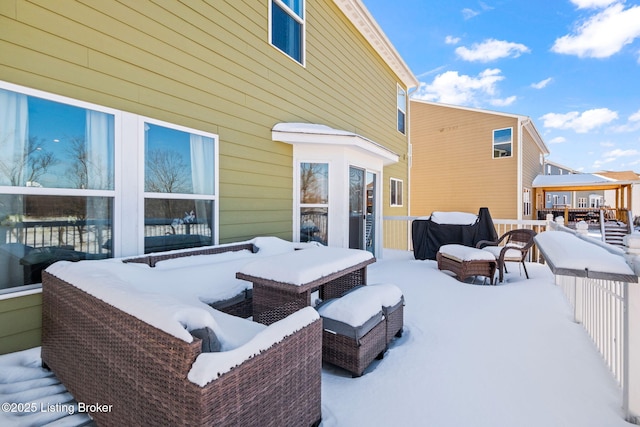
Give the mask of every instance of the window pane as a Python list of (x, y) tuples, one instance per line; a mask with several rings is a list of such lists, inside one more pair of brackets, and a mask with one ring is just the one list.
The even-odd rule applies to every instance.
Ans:
[(0, 121), (0, 185), (57, 188), (90, 189), (113, 189), (114, 159), (114, 119), (112, 115), (0, 89), (0, 110), (4, 113)]
[(214, 139), (153, 124), (145, 123), (145, 192), (167, 193), (198, 194), (214, 195)]
[(307, 242), (314, 241), (319, 242), (324, 245), (328, 244), (327, 235), (328, 237), (328, 208), (300, 208), (300, 225), (301, 223), (300, 238), (300, 242)]
[(145, 199), (145, 253), (203, 246), (214, 244), (213, 223), (214, 202), (210, 200), (151, 199)]
[(303, 1), (305, 0), (282, 0), (282, 4), (283, 3), (287, 6), (297, 15), (302, 19), (303, 19)]
[(406, 113), (406, 93), (402, 88), (398, 87), (397, 102), (397, 108), (402, 111)]
[(41, 283), (41, 271), (57, 260), (101, 259), (111, 256), (112, 219), (113, 199), (98, 197), (8, 195), (0, 195), (0, 293), (6, 288), (36, 283)]
[(497, 130), (494, 131), (494, 144), (497, 144), (502, 143), (511, 142), (511, 130), (512, 129), (508, 128), (507, 129), (503, 129)]
[(498, 144), (494, 145), (494, 157), (510, 157), (511, 155), (511, 144), (509, 143), (507, 144)]
[(302, 25), (298, 22), (279, 6), (272, 1), (272, 29), (271, 40), (274, 45), (297, 61), (302, 63)]
[(301, 163), (300, 168), (300, 203), (305, 204), (328, 204), (328, 164), (324, 163)]
[(398, 131), (399, 131), (404, 134), (405, 132), (405, 115), (402, 111), (398, 109)]

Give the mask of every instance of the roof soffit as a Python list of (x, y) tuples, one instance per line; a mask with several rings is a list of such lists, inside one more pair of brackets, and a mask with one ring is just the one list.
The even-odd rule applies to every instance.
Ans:
[(370, 13), (363, 4), (361, 0), (334, 0), (335, 5), (336, 4), (370, 44), (396, 74), (407, 87), (410, 88), (418, 86), (419, 82), (377, 23)]

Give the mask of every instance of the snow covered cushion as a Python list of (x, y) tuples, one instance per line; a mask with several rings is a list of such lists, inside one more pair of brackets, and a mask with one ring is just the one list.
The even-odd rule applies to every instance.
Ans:
[[(508, 249), (505, 254), (504, 260), (515, 260), (519, 261), (522, 257), (522, 252), (518, 249)], [(488, 252), (489, 252), (497, 259), (500, 255), (500, 253), (504, 247), (500, 246), (488, 246), (481, 249)]]
[(217, 263), (243, 258), (248, 259), (252, 256), (252, 252), (246, 249), (245, 250), (224, 252), (216, 254), (208, 254), (187, 256), (183, 256), (159, 261), (155, 263), (155, 268), (162, 269), (178, 268)]
[(495, 255), (488, 251), (457, 244), (448, 244), (440, 247), (439, 252), (446, 257), (459, 261), (474, 261), (478, 260), (495, 261)]

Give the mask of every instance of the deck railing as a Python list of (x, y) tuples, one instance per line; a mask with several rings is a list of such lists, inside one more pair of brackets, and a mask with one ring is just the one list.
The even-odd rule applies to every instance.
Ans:
[[(638, 281), (628, 282), (555, 274), (555, 283), (561, 288), (573, 310), (574, 321), (581, 324), (590, 336), (623, 392), (623, 408), (627, 421), (640, 425), (640, 285)], [(618, 254), (625, 257), (629, 265), (636, 274), (640, 273), (640, 257), (633, 255), (621, 255), (618, 248)], [(550, 223), (549, 227), (556, 230), (577, 234), (577, 232), (561, 225)], [(611, 246), (593, 239), (593, 243), (604, 247)], [(611, 252), (616, 253), (616, 248), (610, 247)]]
[[(384, 248), (389, 249), (395, 249), (413, 251), (412, 238), (411, 239), (412, 222), (419, 217), (415, 216), (387, 216), (383, 218), (384, 240)], [(498, 237), (506, 232), (515, 229), (523, 229), (521, 228), (531, 229), (539, 233), (546, 230), (547, 225), (547, 221), (535, 220), (522, 220), (494, 219), (493, 221)], [(539, 255), (535, 246), (528, 254), (528, 261), (539, 261)]]

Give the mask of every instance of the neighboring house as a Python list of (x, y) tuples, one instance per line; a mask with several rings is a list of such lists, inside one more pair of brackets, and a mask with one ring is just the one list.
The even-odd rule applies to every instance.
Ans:
[[(544, 207), (548, 209), (564, 207), (566, 206), (574, 208), (581, 207), (589, 207), (589, 195), (580, 194), (578, 197), (575, 192), (547, 192), (545, 196)], [(580, 174), (581, 172), (555, 162), (545, 159), (544, 164), (544, 170), (543, 175), (571, 175)], [(600, 201), (601, 197), (599, 198), (592, 198), (592, 203), (596, 203)]]
[(533, 205), (531, 186), (534, 178), (543, 171), (543, 159), (549, 152), (543, 140), (531, 119), (525, 116), (415, 100), (411, 100), (410, 137), (412, 156), (410, 191), (410, 214), (418, 216), (427, 215), (434, 211), (459, 211), (477, 213), (480, 207), (488, 207), (492, 218), (532, 219)]
[(407, 215), (407, 187), (400, 185), (408, 180), (407, 90), (419, 83), (359, 0), (220, 0), (212, 2), (88, 1), (55, 1), (3, 0), (0, 8), (0, 262), (0, 354), (39, 344), (41, 307), (39, 270), (56, 260), (128, 256), (153, 251), (244, 240), (263, 234), (294, 240), (314, 239), (332, 246), (366, 248), (376, 253), (380, 252), (382, 215)]

